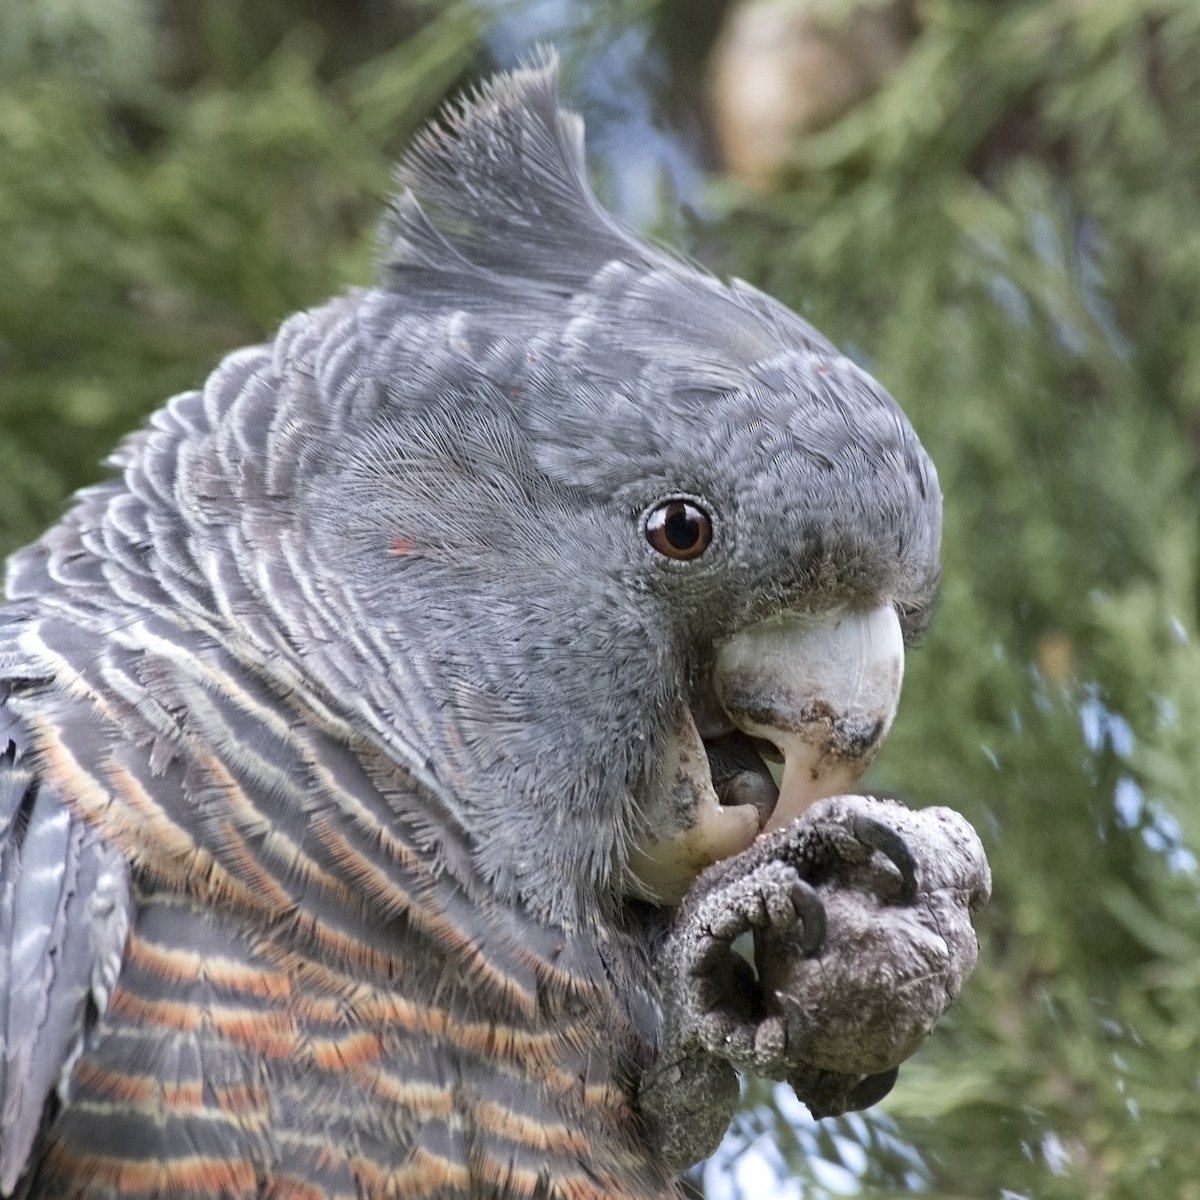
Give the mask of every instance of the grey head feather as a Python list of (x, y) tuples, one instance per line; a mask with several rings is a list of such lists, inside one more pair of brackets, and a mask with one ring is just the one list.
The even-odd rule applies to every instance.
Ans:
[[(572, 299), (585, 310), (621, 287), (625, 268), (635, 268), (643, 286), (644, 308), (653, 313), (664, 280), (709, 293), (710, 329), (702, 328), (705, 305), (686, 312), (701, 345), (706, 334), (735, 342), (740, 335), (762, 354), (768, 348), (764, 332), (793, 347), (835, 352), (828, 340), (784, 306), (742, 280), (734, 280), (728, 289), (671, 253), (651, 245), (603, 210), (587, 181), (583, 119), (559, 107), (557, 58), (551, 50), (542, 50), (525, 67), (486, 82), (422, 131), (394, 173), (399, 189), (381, 226), (381, 278), (385, 288), (406, 294), (414, 305), (476, 309), (509, 299), (528, 303), (537, 292), (547, 299)], [(668, 325), (679, 304), (671, 304), (658, 315)]]
[[(913, 637), (927, 620), (936, 583), (940, 498), (932, 466), (893, 399), (797, 315), (742, 281), (728, 285), (646, 243), (604, 213), (586, 185), (581, 122), (558, 109), (555, 64), (548, 60), (490, 83), (423, 136), (397, 173), (403, 189), (386, 226), (382, 290), (365, 300), (362, 315), (383, 400), (378, 419), (329, 456), (322, 509), (334, 524), (318, 542), (327, 546), (341, 533), (340, 568), (396, 610), (436, 594), (446, 611), (405, 618), (443, 674), (460, 678), (455, 693), (479, 755), (503, 754), (481, 777), (520, 779), (526, 813), (558, 830), (565, 861), (587, 846), (599, 861), (620, 850), (640, 783), (653, 771), (655, 733), (670, 725), (688, 689), (703, 688), (706, 650), (743, 623), (786, 607), (821, 609), (892, 600)], [(682, 572), (648, 560), (638, 515), (661, 496), (683, 493), (712, 509), (722, 537), (710, 560)], [(397, 521), (414, 549), (381, 574), (361, 566)], [(499, 847), (516, 809), (482, 803), (466, 819)], [(502, 874), (513, 855), (489, 853), (488, 868)], [(618, 662), (611, 681), (595, 664)], [(570, 816), (590, 801), (592, 820)], [(454, 595), (460, 616), (444, 620)]]
[(525, 287), (536, 286), (570, 296), (607, 262), (620, 259), (649, 266), (661, 256), (602, 210), (587, 186), (582, 119), (559, 108), (556, 59), (544, 50), (527, 66), (492, 80), (424, 130), (395, 172), (401, 190), (384, 225), (384, 282), (390, 287), (422, 293), (430, 284), (425, 272), (456, 274), (467, 262), (479, 273), (519, 278)]
[[(402, 190), (386, 223), (381, 284), (288, 319), (271, 344), (231, 354), (200, 391), (174, 399), (119, 452), (123, 480), (92, 489), (59, 527), (13, 562), (13, 595), (27, 595), (95, 575), (99, 628), (134, 627), (126, 610), (143, 605), (206, 634), (346, 738), (371, 738), (413, 775), (425, 804), (472, 846), (477, 895), (525, 904), (552, 920), (573, 920), (619, 901), (611, 884), (636, 824), (654, 820), (640, 799), (661, 771), (664, 744), (688, 707), (702, 701), (714, 645), (751, 620), (783, 610), (894, 603), (912, 633), (926, 620), (936, 583), (940, 501), (933, 468), (893, 399), (806, 323), (745, 283), (724, 284), (635, 236), (602, 211), (585, 182), (581, 122), (557, 107), (555, 66), (549, 59), (490, 83), (423, 136), (398, 171)], [(713, 514), (712, 550), (692, 565), (665, 561), (648, 546), (641, 523), (652, 504), (684, 493)]]

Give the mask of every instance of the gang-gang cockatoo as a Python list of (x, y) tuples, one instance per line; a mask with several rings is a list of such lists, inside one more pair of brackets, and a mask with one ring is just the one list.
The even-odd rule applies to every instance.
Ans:
[[(554, 64), (545, 60), (494, 81), (421, 135), (400, 168), (377, 284), (288, 319), (271, 342), (230, 354), (198, 390), (171, 399), (114, 455), (115, 477), (80, 493), (62, 521), (11, 559), (0, 621), (0, 1195), (57, 1200), (413, 1197), (605, 1200), (674, 1196), (677, 1171), (711, 1149), (730, 1119), (739, 1067), (790, 1080), (817, 1112), (843, 1111), (881, 1096), (975, 961), (969, 913), (987, 894), (987, 867), (970, 827), (954, 814), (844, 796), (883, 739), (898, 700), (905, 646), (927, 621), (938, 575), (940, 492), (929, 460), (894, 400), (803, 321), (747, 284), (723, 284), (632, 235), (598, 208), (584, 180), (581, 122), (557, 108)], [(743, 931), (758, 938), (758, 971), (732, 948)], [(783, 763), (778, 788), (762, 755)]]

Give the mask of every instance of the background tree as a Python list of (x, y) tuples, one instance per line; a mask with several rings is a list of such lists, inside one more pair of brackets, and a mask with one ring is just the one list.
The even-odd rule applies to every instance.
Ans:
[[(903, 50), (816, 128), (792, 129), (781, 164), (754, 188), (719, 177), (704, 89), (728, 5), (707, 0), (507, 6), (275, 0), (6, 0), (0, 19), (0, 549), (34, 537), (124, 431), (168, 394), (197, 384), (225, 350), (264, 337), (285, 314), (371, 276), (374, 230), (395, 152), (445, 91), (546, 35), (562, 48), (575, 103), (587, 112), (602, 190), (637, 221), (653, 221), (712, 265), (775, 292), (864, 361), (904, 404), (938, 465), (947, 497), (945, 598), (923, 650), (912, 656), (901, 716), (869, 783), (919, 803), (949, 803), (968, 814), (986, 841), (998, 886), (981, 931), (982, 964), (959, 1003), (878, 1111), (816, 1126), (782, 1096), (757, 1090), (703, 1183), (710, 1196), (764, 1195), (768, 1175), (783, 1195), (924, 1193), (933, 1197), (1200, 1197), (1193, 1156), (1200, 1101), (1200, 914), (1195, 849), (1200, 846), (1200, 610), (1197, 567), (1200, 425), (1200, 8), (1191, 0), (921, 0), (903, 7)], [(784, 0), (842, 31), (863, 19), (846, 0)]]

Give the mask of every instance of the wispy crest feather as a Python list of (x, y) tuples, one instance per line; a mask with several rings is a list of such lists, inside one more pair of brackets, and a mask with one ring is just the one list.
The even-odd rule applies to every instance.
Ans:
[(674, 261), (634, 236), (600, 207), (586, 180), (582, 118), (558, 108), (558, 62), (552, 50), (540, 50), (527, 66), (488, 82), (459, 103), (444, 110), (440, 121), (425, 128), (395, 171), (400, 190), (383, 225), (385, 284), (407, 290), (432, 285), (428, 273), (473, 273), (518, 279), (527, 290), (531, 283), (570, 295), (608, 261), (618, 259), (647, 266)]

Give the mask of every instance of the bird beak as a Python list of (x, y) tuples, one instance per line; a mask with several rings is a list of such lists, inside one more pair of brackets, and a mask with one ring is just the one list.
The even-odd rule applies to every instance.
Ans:
[(751, 844), (760, 831), (759, 811), (751, 805), (725, 806), (720, 803), (711, 778), (706, 750), (689, 711), (671, 738), (648, 797), (655, 822), (655, 834), (632, 847), (626, 866), (626, 888), (630, 894), (659, 903), (678, 904), (699, 874), (711, 864), (741, 852)]
[(752, 805), (721, 805), (714, 788), (705, 749), (690, 712), (672, 738), (651, 789), (656, 825), (654, 836), (640, 841), (629, 854), (626, 877), (630, 893), (661, 903), (678, 903), (699, 873), (714, 862), (741, 852), (761, 833), (786, 826), (820, 798), (845, 793), (868, 766), (890, 726), (897, 707), (903, 674), (904, 648), (898, 617), (890, 605), (866, 613), (794, 614), (766, 619), (742, 631), (718, 649), (714, 677), (715, 694), (730, 721), (744, 734), (769, 743), (784, 762), (778, 800), (768, 812)]
[(895, 610), (889, 604), (864, 613), (783, 616), (762, 621), (733, 637), (718, 651), (715, 674), (716, 695), (732, 722), (746, 734), (769, 741), (784, 758), (779, 800), (764, 827), (765, 832), (786, 826), (820, 798), (844, 793), (866, 769), (890, 727), (898, 704), (904, 668), (904, 640)]

